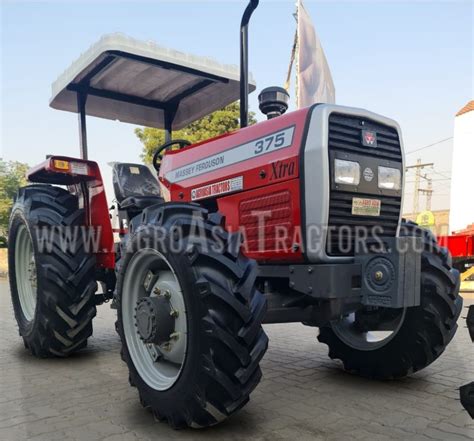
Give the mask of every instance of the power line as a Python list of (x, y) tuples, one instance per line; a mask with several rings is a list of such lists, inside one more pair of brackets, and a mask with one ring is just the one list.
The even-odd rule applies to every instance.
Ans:
[[(422, 175), (421, 178), (427, 181), (437, 182), (442, 181), (449, 181), (452, 179), (448, 177), (444, 178), (438, 178), (434, 179), (428, 176), (428, 174), (424, 174), (426, 175)], [(406, 180), (405, 183), (406, 184), (410, 183), (414, 183), (415, 181)]]
[(437, 145), (447, 141), (451, 139), (453, 139), (452, 135), (451, 137), (446, 138), (431, 144), (424, 146), (408, 152), (405, 153), (407, 154), (411, 154)]
[(450, 177), (445, 174), (445, 173), (433, 170), (432, 171), (432, 172), (442, 177), (447, 179), (451, 179)]
[[(442, 170), (440, 171), (436, 169), (437, 170), (432, 170), (432, 172), (440, 174), (440, 173), (442, 174), (446, 174), (450, 175), (451, 174), (451, 170)], [(407, 172), (414, 171), (413, 168), (413, 167), (406, 170)]]
[[(436, 196), (450, 196), (450, 194), (448, 193), (436, 193)], [(415, 194), (413, 193), (404, 193), (404, 196), (412, 196)]]

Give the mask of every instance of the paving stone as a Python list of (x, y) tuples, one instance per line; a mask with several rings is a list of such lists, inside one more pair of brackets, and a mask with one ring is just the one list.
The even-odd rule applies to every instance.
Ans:
[(315, 441), (364, 440), (464, 441), (474, 439), (474, 423), (462, 409), (458, 397), (459, 386), (474, 378), (474, 349), (464, 325), (460, 326), (457, 335), (440, 359), (424, 370), (405, 379), (387, 382), (371, 381), (341, 372), (341, 363), (327, 358), (327, 347), (316, 340), (317, 329), (298, 324), (270, 325), (265, 327), (270, 339), (270, 347), (262, 363), (263, 379), (246, 407), (236, 415), (219, 426), (199, 431), (174, 431), (165, 424), (156, 422), (151, 414), (140, 406), (136, 389), (129, 387), (127, 370), (119, 355), (120, 342), (114, 330), (115, 312), (106, 305), (99, 308), (94, 324), (94, 334), (85, 350), (67, 360), (37, 360), (25, 351), (14, 321), (7, 284), (0, 281), (0, 322), (3, 328), (0, 344), (0, 441), (116, 441), (197, 440), (239, 441), (249, 439), (257, 441)]

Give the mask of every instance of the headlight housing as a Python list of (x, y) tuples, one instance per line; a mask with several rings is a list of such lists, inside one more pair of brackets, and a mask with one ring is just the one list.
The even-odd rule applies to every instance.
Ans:
[(359, 185), (360, 179), (360, 166), (358, 162), (343, 160), (339, 159), (335, 159), (334, 167), (335, 183), (355, 186)]
[(378, 187), (381, 189), (396, 190), (400, 190), (401, 186), (401, 173), (400, 169), (393, 168), (380, 166), (378, 168)]

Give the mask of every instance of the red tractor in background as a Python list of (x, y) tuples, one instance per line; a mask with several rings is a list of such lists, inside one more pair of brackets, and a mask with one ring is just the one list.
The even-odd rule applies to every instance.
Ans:
[[(9, 238), (10, 283), (15, 314), (25, 346), (37, 357), (67, 356), (84, 347), (91, 335), (96, 306), (112, 298), (117, 312), (116, 327), (122, 341), (122, 357), (128, 366), (130, 383), (137, 388), (143, 405), (174, 427), (205, 427), (218, 423), (243, 407), (262, 376), (259, 365), (269, 342), (261, 323), (299, 322), (319, 328), (319, 340), (329, 346), (329, 357), (342, 360), (345, 369), (367, 377), (386, 379), (406, 376), (427, 366), (440, 356), (455, 334), (462, 303), (459, 293), (459, 273), (452, 266), (448, 251), (438, 245), (431, 233), (401, 219), (404, 172), (404, 153), (400, 128), (395, 121), (362, 109), (320, 104), (286, 114), (288, 96), (284, 88), (266, 88), (259, 96), (261, 109), (270, 119), (247, 128), (248, 93), (256, 88), (248, 73), (247, 28), (259, 0), (251, 0), (243, 16), (241, 31), (241, 75), (234, 68), (115, 35), (105, 37), (85, 53), (53, 84), (52, 108), (79, 113), (81, 159), (53, 155), (29, 172), (30, 185), (20, 190), (11, 215)], [(141, 164), (114, 164), (114, 187), (121, 225), (119, 242), (115, 243), (99, 166), (87, 158), (86, 115), (166, 129), (167, 143), (157, 148), (153, 161), (158, 177)], [(194, 145), (184, 140), (172, 140), (172, 131), (241, 98), (241, 130)]]

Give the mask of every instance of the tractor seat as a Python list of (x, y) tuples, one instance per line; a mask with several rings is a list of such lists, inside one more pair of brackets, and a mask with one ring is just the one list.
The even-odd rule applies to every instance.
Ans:
[(160, 188), (157, 180), (149, 168), (142, 164), (124, 163), (116, 163), (113, 167), (113, 183), (115, 195), (119, 208), (124, 210), (136, 212), (144, 209), (149, 206), (165, 202), (160, 195)]

